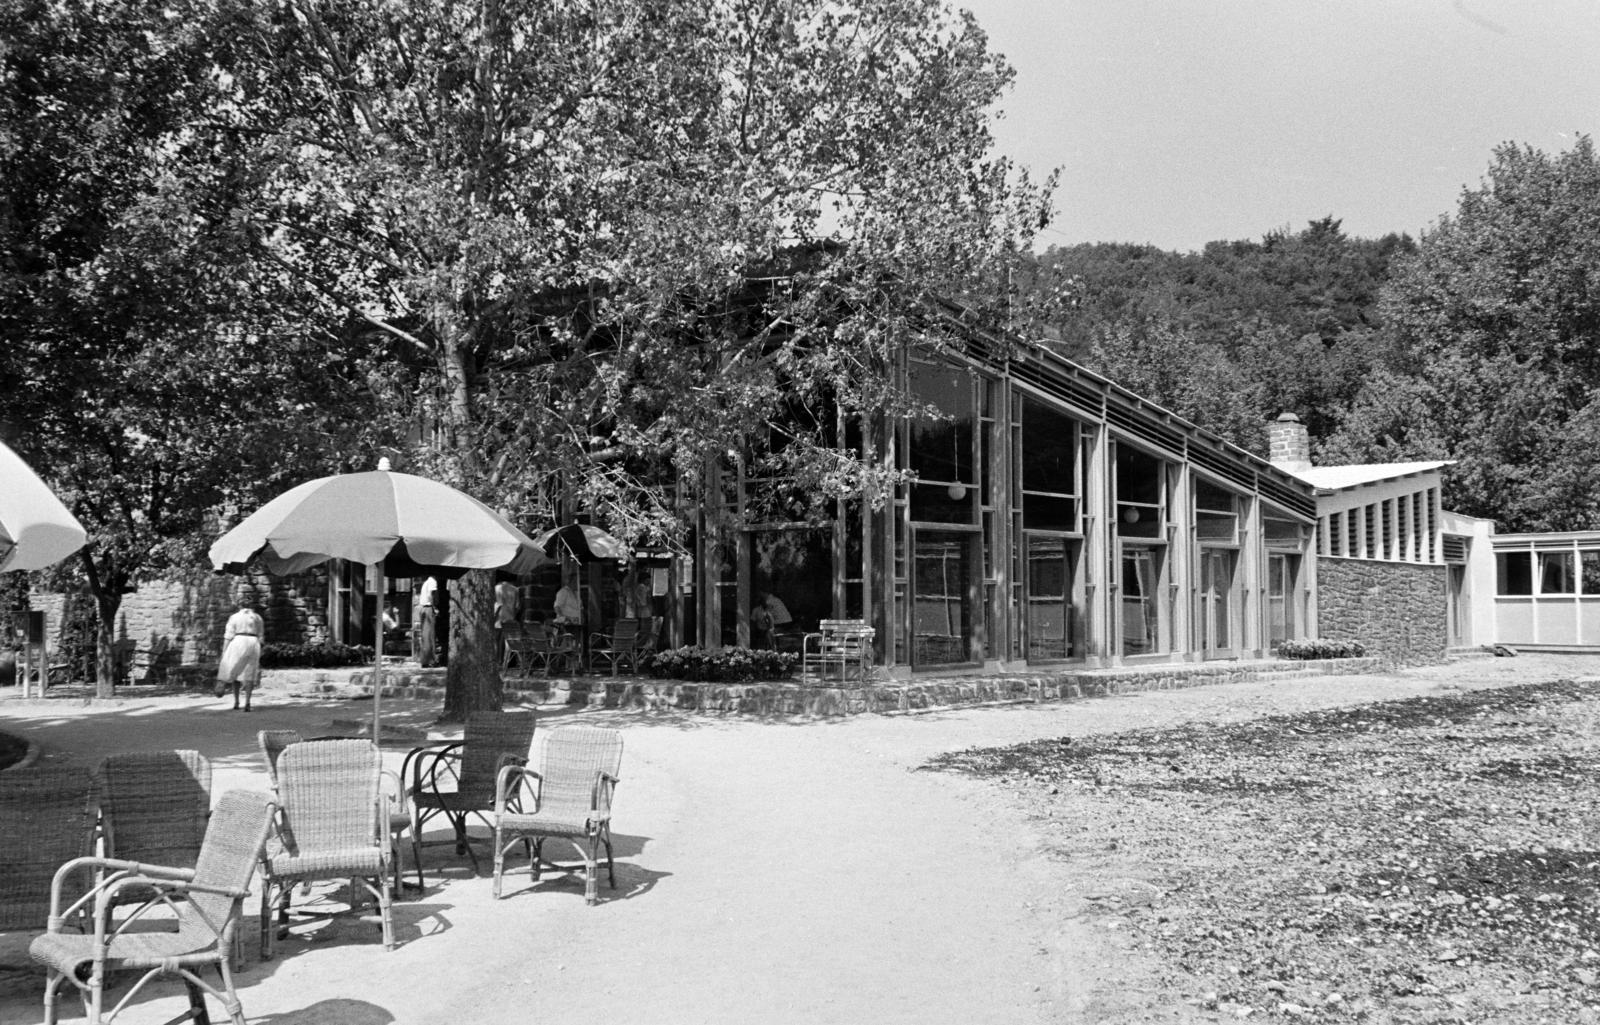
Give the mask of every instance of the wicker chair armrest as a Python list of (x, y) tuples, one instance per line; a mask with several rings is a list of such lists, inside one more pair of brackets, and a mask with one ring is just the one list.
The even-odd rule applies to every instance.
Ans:
[(414, 794), (425, 790), (439, 793), (439, 778), (443, 769), (460, 764), (464, 755), (465, 742), (454, 742), (436, 750), (416, 749), (421, 752), (412, 766), (413, 771), (410, 792)]
[(542, 776), (537, 770), (529, 769), (523, 764), (505, 762), (497, 773), (494, 811), (496, 815), (504, 813), (507, 802), (512, 793), (512, 780), (518, 788), (531, 780), (534, 784), (532, 788), (536, 807), (539, 793), (538, 785), (542, 780)]
[(411, 791), (415, 792), (420, 786), (423, 773), (423, 764), (427, 763), (430, 767), (429, 771), (430, 779), (439, 758), (447, 755), (465, 745), (459, 741), (440, 741), (433, 744), (415, 747), (407, 753), (402, 763), (400, 774), (402, 781), (408, 778), (412, 781)]
[(401, 810), (409, 806), (408, 792), (404, 785), (402, 775), (392, 770), (381, 770), (380, 795), (386, 800), (389, 806), (389, 813)]
[[(247, 889), (224, 887), (167, 877), (130, 873), (116, 877), (101, 888), (102, 899), (96, 906), (96, 938), (103, 944), (111, 918), (109, 912), (121, 890), (132, 887), (142, 890), (155, 889), (156, 893), (142, 902), (133, 912), (120, 921), (110, 935), (114, 937), (129, 931), (139, 922), (146, 911), (159, 906), (170, 906), (172, 897), (195, 893), (208, 893), (222, 895), (237, 901), (247, 897), (251, 891)], [(221, 937), (228, 922), (214, 922), (202, 914), (197, 917), (209, 926), (215, 935)]]
[[(51, 909), (47, 923), (47, 932), (59, 932), (66, 919), (83, 914), (93, 905), (99, 918), (115, 903), (116, 896), (127, 886), (153, 887), (165, 890), (189, 885), (194, 875), (193, 869), (146, 864), (127, 860), (89, 856), (73, 859), (59, 868), (52, 880), (51, 895)], [(62, 887), (76, 872), (96, 871), (98, 877), (93, 884), (69, 906), (62, 908)]]
[(598, 771), (593, 787), (591, 801), (591, 812), (596, 820), (609, 820), (615, 786), (619, 781), (618, 777), (603, 771)]

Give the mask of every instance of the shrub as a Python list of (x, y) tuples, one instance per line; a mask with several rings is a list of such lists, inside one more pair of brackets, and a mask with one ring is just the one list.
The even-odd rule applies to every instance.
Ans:
[(261, 662), (263, 668), (333, 668), (371, 664), (374, 652), (371, 646), (351, 646), (336, 642), (325, 642), (316, 644), (296, 643), (268, 643), (263, 648)]
[(1366, 653), (1364, 645), (1357, 641), (1319, 640), (1285, 641), (1278, 646), (1277, 655), (1282, 658), (1302, 660), (1363, 657)]
[(654, 677), (702, 681), (731, 682), (780, 679), (791, 674), (798, 664), (798, 656), (790, 653), (735, 647), (712, 651), (696, 646), (687, 646), (654, 653), (642, 661), (642, 669)]

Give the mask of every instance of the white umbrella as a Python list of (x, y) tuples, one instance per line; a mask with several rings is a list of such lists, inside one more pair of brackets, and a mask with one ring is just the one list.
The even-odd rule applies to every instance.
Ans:
[(0, 572), (41, 569), (60, 561), (80, 549), (86, 543), (86, 532), (79, 522), (31, 468), (7, 446), (0, 442)]
[(382, 600), (385, 574), (403, 576), (438, 575), (455, 578), (470, 569), (503, 569), (520, 573), (552, 561), (529, 537), (481, 502), (440, 482), (389, 470), (388, 459), (382, 459), (376, 471), (336, 475), (301, 484), (267, 503), (217, 540), (208, 551), (215, 570), (240, 573), (253, 558), (274, 574), (296, 573), (334, 557), (370, 565), (376, 577), (373, 739), (378, 740), (382, 676)]

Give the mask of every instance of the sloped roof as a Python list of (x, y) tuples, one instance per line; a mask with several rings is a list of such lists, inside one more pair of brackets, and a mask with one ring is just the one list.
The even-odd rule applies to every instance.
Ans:
[(1377, 482), (1395, 479), (1435, 470), (1453, 464), (1454, 460), (1433, 460), (1425, 461), (1372, 464), (1354, 464), (1330, 466), (1317, 466), (1288, 470), (1293, 475), (1320, 490), (1337, 491)]

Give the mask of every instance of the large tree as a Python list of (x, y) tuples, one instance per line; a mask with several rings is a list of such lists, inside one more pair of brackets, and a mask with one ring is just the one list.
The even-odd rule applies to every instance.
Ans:
[[(553, 495), (566, 495), (626, 537), (677, 535), (711, 453), (748, 465), (776, 460), (799, 492), (823, 497), (858, 492), (874, 467), (827, 451), (833, 419), (815, 416), (825, 399), (848, 416), (898, 404), (885, 372), (897, 347), (931, 332), (922, 300), (931, 292), (964, 302), (976, 317), (999, 317), (1007, 271), (1047, 216), (1048, 191), (991, 154), (990, 118), (1011, 74), (968, 14), (953, 14), (941, 0), (470, 0), (284, 0), (270, 5), (219, 0), (213, 26), (229, 96), (214, 112), (213, 137), (249, 155), (255, 197), (237, 221), (254, 233), (257, 257), (392, 337), (415, 405), (410, 462), (517, 515), (551, 519)], [(457, 585), (446, 714), (499, 703), (488, 624), (489, 577), (474, 573)]]
[(347, 337), (331, 309), (306, 308), (284, 277), (260, 271), (233, 219), (237, 167), (194, 130), (217, 102), (216, 62), (203, 30), (146, 3), (0, 2), (0, 200), (0, 389), (0, 433), (47, 473), (89, 531), (90, 541), (67, 571), (85, 581), (98, 613), (98, 688), (107, 695), (114, 681), (113, 643), (121, 599), (141, 582), (192, 565), (210, 512), (230, 501), (244, 502), (322, 462), (332, 428), (328, 413), (349, 412), (360, 396), (342, 385), (360, 370), (333, 342)]
[(1459, 462), (1446, 478), (1447, 500), (1454, 509), (1494, 519), (1509, 530), (1592, 529), (1600, 525), (1600, 462), (1593, 457), (1600, 438), (1600, 167), (1590, 138), (1582, 137), (1571, 149), (1553, 156), (1527, 146), (1505, 145), (1496, 150), (1484, 182), (1463, 192), (1458, 210), (1424, 235), (1414, 256), (1398, 261), (1381, 301), (1397, 361), (1394, 370), (1374, 378), (1353, 404), (1342, 428), (1324, 447), (1328, 459), (1450, 458)]

